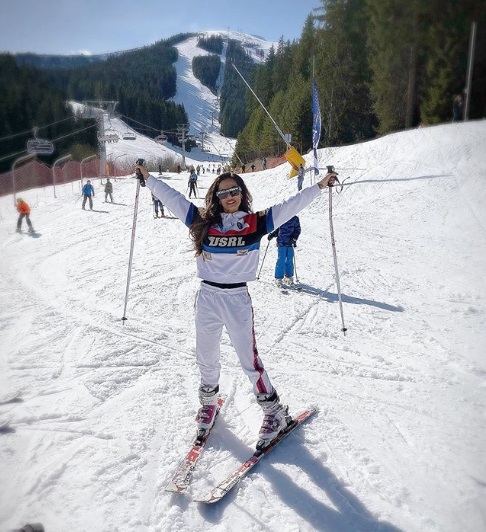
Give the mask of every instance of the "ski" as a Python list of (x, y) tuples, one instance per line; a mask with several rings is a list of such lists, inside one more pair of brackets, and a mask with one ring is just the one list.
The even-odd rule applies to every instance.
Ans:
[(171, 480), (166, 487), (165, 491), (177, 493), (184, 493), (189, 485), (197, 463), (203, 451), (212, 430), (215, 424), (221, 408), (224, 402), (224, 397), (218, 397), (218, 410), (216, 414), (215, 422), (206, 434), (203, 439), (199, 441), (195, 438), (189, 451), (178, 467)]
[(281, 433), (266, 447), (262, 450), (255, 451), (249, 459), (244, 462), (233, 472), (221, 482), (204, 497), (194, 501), (209, 504), (218, 502), (240, 482), (249, 472), (285, 438), (292, 432), (299, 427), (309, 418), (318, 411), (313, 407), (302, 412), (292, 419), (292, 424), (286, 430)]

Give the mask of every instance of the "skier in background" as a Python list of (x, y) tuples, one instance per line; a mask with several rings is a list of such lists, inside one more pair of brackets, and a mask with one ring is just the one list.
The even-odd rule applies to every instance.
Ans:
[(25, 217), (29, 230), (28, 228), (29, 233), (33, 233), (34, 231), (30, 218), (30, 207), (22, 198), (18, 198), (16, 208), (19, 214), (17, 225), (17, 232), (21, 234), (21, 227), (24, 216)]
[(191, 198), (191, 194), (194, 193), (194, 198), (198, 197), (196, 191), (198, 175), (194, 170), (190, 175), (188, 183), (189, 189), (189, 198)]
[(459, 95), (456, 95), (453, 101), (453, 117), (452, 121), (461, 121), (463, 118), (463, 99), (461, 94), (457, 94)]
[(93, 209), (93, 202), (92, 197), (96, 196), (95, 195), (94, 189), (92, 185), (90, 180), (89, 179), (85, 185), (84, 185), (82, 189), (82, 193), (84, 197), (82, 205), (82, 209), (85, 210), (85, 205), (87, 200), (89, 200), (90, 211), (91, 210)]
[(161, 217), (164, 217), (165, 215), (164, 211), (164, 207), (161, 201), (152, 194), (152, 198), (154, 209), (154, 218), (159, 218), (159, 208), (161, 213)]
[(297, 181), (298, 191), (302, 190), (303, 182), (304, 180), (305, 170), (302, 164), (302, 162), (299, 166), (298, 171), (298, 176)]
[(277, 238), (278, 256), (275, 268), (275, 277), (277, 287), (282, 288), (284, 284), (290, 287), (294, 286), (294, 248), (301, 233), (300, 221), (296, 215), (267, 236), (269, 241), (276, 237)]
[(105, 204), (107, 201), (109, 195), (110, 199), (111, 203), (113, 203), (113, 185), (109, 178), (107, 178), (107, 182), (106, 182), (104, 190), (105, 194)]
[(201, 404), (197, 417), (198, 438), (203, 438), (213, 425), (218, 411), (218, 400), (220, 373), (220, 343), (223, 326), (227, 330), (245, 373), (251, 381), (256, 398), (264, 413), (264, 418), (259, 434), (257, 449), (263, 449), (285, 429), (289, 421), (288, 407), (282, 405), (258, 354), (255, 339), (253, 309), (246, 282), (255, 280), (258, 265), (260, 241), (264, 235), (281, 225), (320, 196), (321, 192), (335, 176), (329, 172), (322, 180), (285, 201), (257, 213), (252, 212), (252, 197), (243, 179), (235, 173), (223, 173), (214, 180), (205, 197), (205, 207), (200, 209), (173, 188), (150, 175), (144, 166), (138, 164), (134, 170), (142, 174), (147, 186), (189, 229), (195, 246), (198, 275), (202, 280), (195, 303), (196, 337), (196, 358), (200, 373), (199, 400)]

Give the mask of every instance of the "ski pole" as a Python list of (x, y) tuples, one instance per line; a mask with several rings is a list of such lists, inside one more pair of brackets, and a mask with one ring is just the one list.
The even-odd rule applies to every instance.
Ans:
[(257, 280), (259, 280), (261, 271), (263, 266), (268, 249), (270, 242), (270, 240), (268, 240), (268, 241), (263, 258), (260, 268), (260, 269), (257, 276)]
[(145, 186), (145, 182), (142, 175), (138, 169), (137, 171), (137, 183), (135, 199), (134, 210), (134, 214), (132, 228), (131, 241), (129, 259), (127, 278), (125, 298), (123, 317), (122, 318), (123, 324), (127, 319), (126, 314), (131, 276), (132, 265), (135, 236), (137, 219), (140, 185)]
[[(347, 328), (345, 327), (344, 320), (342, 300), (338, 267), (337, 258), (336, 248), (335, 244), (333, 224), (332, 215), (332, 183), (329, 187), (329, 221), (330, 225), (331, 241), (333, 253), (335, 271), (336, 283), (337, 288), (340, 311), (342, 326), (342, 331), (345, 336)], [(334, 167), (327, 166), (329, 172), (334, 172)]]
[(295, 246), (293, 247), (294, 251), (293, 258), (294, 267), (294, 271), (296, 282), (297, 283), (299, 283), (299, 281), (297, 273), (296, 257)]

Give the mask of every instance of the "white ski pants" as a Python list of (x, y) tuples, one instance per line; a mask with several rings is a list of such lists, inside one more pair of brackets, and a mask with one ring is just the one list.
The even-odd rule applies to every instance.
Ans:
[(239, 358), (241, 366), (253, 385), (254, 394), (271, 394), (274, 390), (258, 354), (254, 333), (253, 310), (250, 296), (247, 287), (229, 288), (221, 288), (201, 283), (196, 299), (195, 308), (196, 338), (196, 358), (201, 376), (201, 385), (214, 387), (219, 384), (220, 370), (220, 342), (224, 325)]

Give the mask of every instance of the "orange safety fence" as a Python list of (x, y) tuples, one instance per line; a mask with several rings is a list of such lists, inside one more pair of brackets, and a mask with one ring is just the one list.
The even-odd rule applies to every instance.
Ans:
[[(60, 185), (76, 181), (96, 178), (100, 178), (100, 163), (99, 159), (95, 159), (82, 163), (74, 161), (69, 161), (63, 165), (52, 167), (36, 159), (34, 159), (24, 164), (20, 165), (13, 170), (0, 174), (0, 196), (16, 193), (31, 189), (55, 185)], [(122, 164), (118, 165), (111, 161), (107, 161), (106, 165), (104, 177), (116, 177), (129, 174), (131, 170)]]

